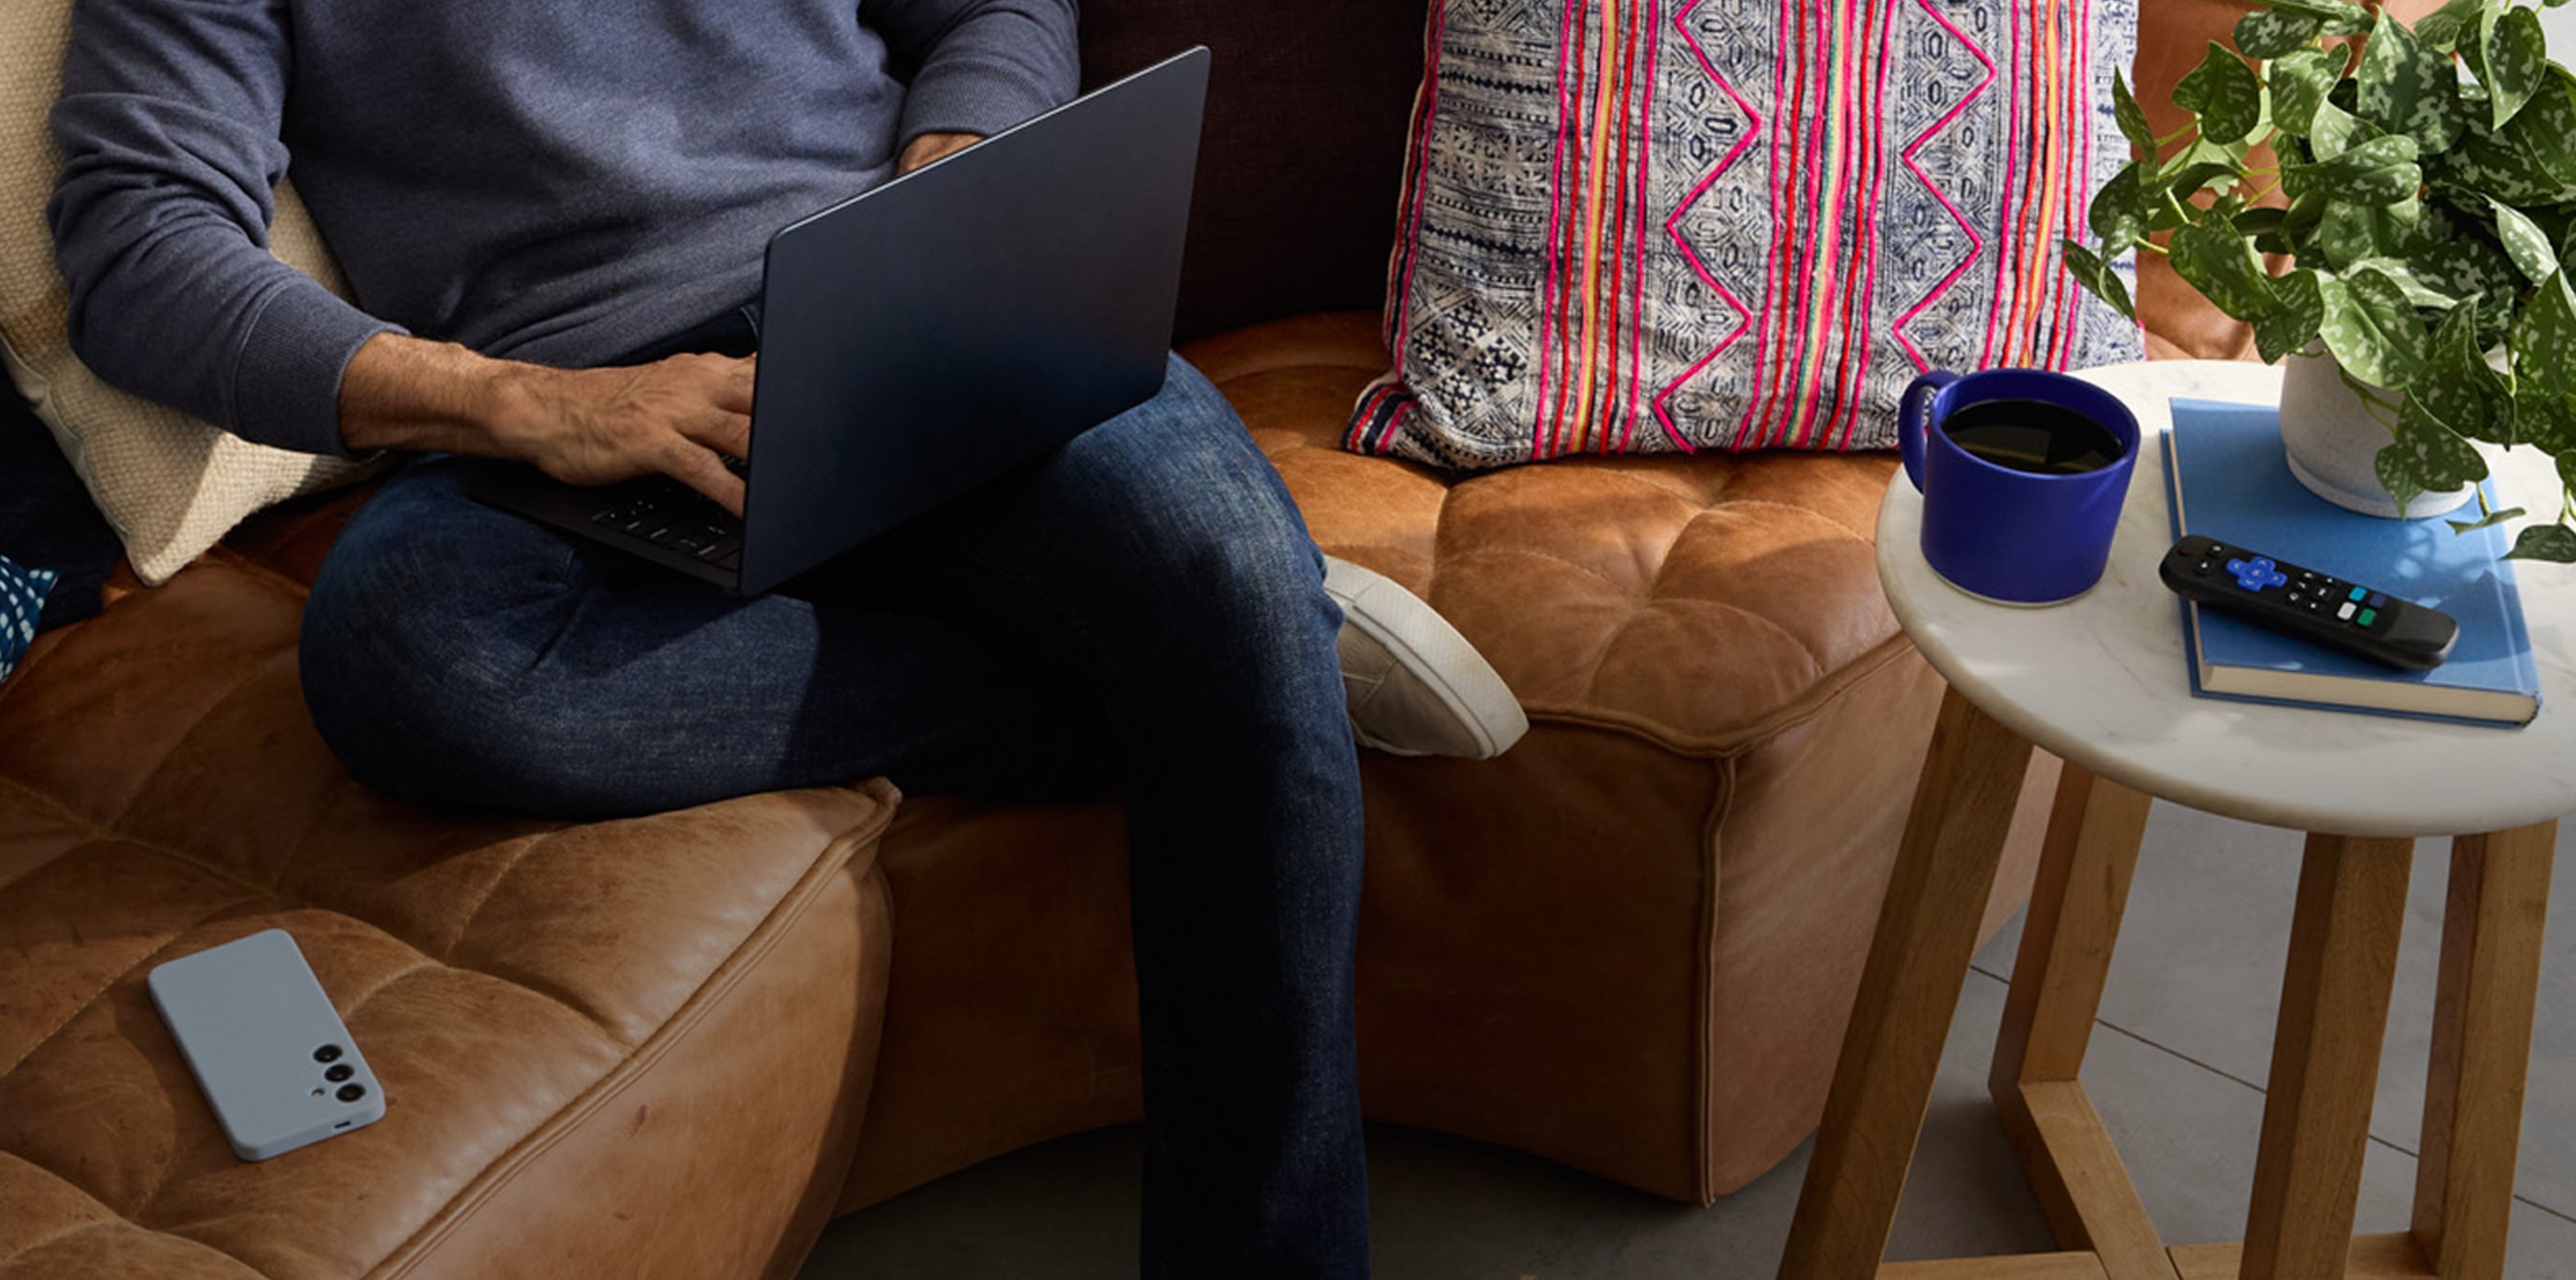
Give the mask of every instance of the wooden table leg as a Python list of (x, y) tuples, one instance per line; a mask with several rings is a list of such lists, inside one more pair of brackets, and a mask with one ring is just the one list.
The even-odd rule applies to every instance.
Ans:
[(1784, 1280), (1867, 1280), (1877, 1274), (2032, 751), (2029, 743), (1989, 717), (1954, 689), (1946, 693), (1876, 929), (1780, 1272)]
[(2176, 1280), (2175, 1268), (2079, 1079), (2117, 939), (2153, 798), (2069, 764), (2061, 776), (1990, 1075), (1993, 1098), (2062, 1248), (2094, 1252), (2108, 1280)]
[(2556, 836), (2555, 822), (2502, 833), (2461, 837), (2454, 841), (2413, 1222), (2415, 1238), (2441, 1280), (2498, 1280), (2503, 1273)]
[(2297, 899), (2243, 1257), (2241, 1280), (2339, 1280), (2345, 1274), (2407, 895), (2413, 841), (2315, 835), (2308, 839)]

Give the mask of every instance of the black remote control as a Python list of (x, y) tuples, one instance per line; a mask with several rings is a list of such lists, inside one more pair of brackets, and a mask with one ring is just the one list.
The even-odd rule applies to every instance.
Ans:
[(2251, 550), (2195, 535), (2182, 538), (2162, 561), (2159, 575), (2169, 588), (2187, 599), (2280, 632), (2401, 669), (2426, 671), (2444, 663), (2458, 636), (2458, 623), (2447, 614), (2359, 585), (2261, 555)]

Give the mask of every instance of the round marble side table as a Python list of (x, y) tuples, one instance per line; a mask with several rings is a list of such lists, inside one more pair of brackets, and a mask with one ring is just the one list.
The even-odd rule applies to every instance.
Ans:
[[(2012, 609), (1971, 598), (1934, 576), (1919, 554), (1921, 498), (1900, 472), (1882, 506), (1876, 545), (1883, 585), (1910, 638), (1950, 683), (1887, 893), (1782, 1267), (1783, 1280), (2325, 1280), (2337, 1276), (2501, 1278), (2557, 818), (2576, 810), (2576, 567), (2518, 565), (2544, 689), (2542, 716), (2519, 731), (2200, 699), (2190, 694), (2176, 604), (2155, 574), (2171, 539), (2161, 439), (2171, 397), (2276, 402), (2281, 371), (2253, 365), (2173, 361), (2086, 373), (2132, 406), (2146, 434), (2105, 580), (2082, 599), (2046, 609)], [(2245, 1242), (2170, 1248), (2161, 1242), (2078, 1079), (2150, 807), (2156, 797), (2231, 817), (2308, 832)], [(2066, 758), (1989, 1084), (2064, 1253), (1882, 1265), (1884, 1249), (2032, 747)], [(2355, 1208), (2416, 837), (2454, 836), (2418, 1185), (2410, 1231), (2354, 1238)], [(2504, 503), (2556, 513), (2561, 488), (2546, 459), (2527, 449), (2497, 459)]]

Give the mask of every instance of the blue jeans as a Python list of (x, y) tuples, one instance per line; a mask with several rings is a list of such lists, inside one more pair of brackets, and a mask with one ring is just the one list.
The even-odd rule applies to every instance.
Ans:
[(316, 724), (357, 778), (414, 800), (592, 819), (649, 813), (752, 793), (887, 776), (907, 791), (1033, 798), (1118, 793), (1127, 805), (1147, 1124), (1143, 1251), (1147, 1277), (1362, 1277), (1368, 1272), (1364, 1161), (1353, 1055), (1353, 954), (1363, 846), (1359, 778), (1334, 649), (1340, 614), (1322, 589), (1320, 559), (1283, 485), (1217, 390), (1177, 357), (1160, 395), (1045, 458), (844, 557), (793, 590), (747, 601), (471, 501), (464, 485), (492, 462), (442, 456), (403, 469), (361, 510), (328, 556), (303, 623), (302, 679)]

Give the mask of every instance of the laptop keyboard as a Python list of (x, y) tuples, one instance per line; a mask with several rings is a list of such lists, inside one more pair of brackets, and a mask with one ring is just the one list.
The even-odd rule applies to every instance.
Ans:
[(591, 519), (594, 524), (641, 539), (667, 551), (694, 558), (720, 570), (738, 570), (743, 531), (741, 522), (713, 501), (675, 481), (655, 480), (620, 493)]

